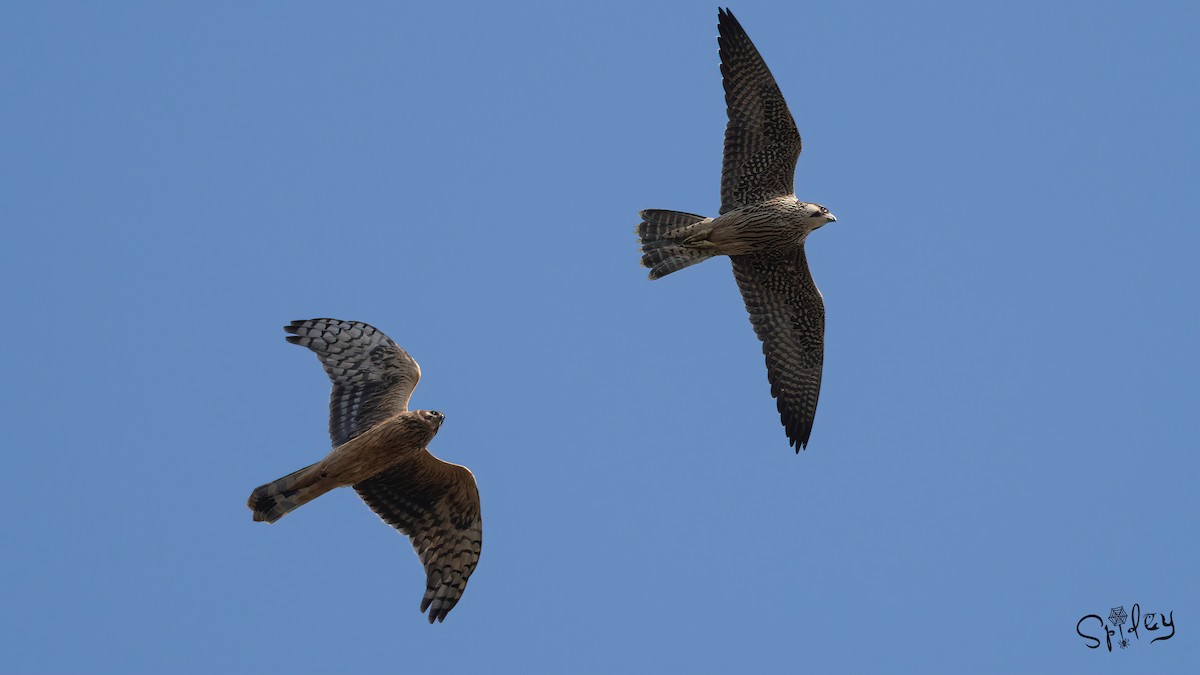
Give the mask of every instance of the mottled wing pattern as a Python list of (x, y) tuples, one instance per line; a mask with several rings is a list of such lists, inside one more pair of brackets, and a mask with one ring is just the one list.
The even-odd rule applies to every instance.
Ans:
[(473, 475), (464, 467), (442, 461), (423, 450), (416, 459), (393, 468), (354, 486), (364, 501), (385, 521), (410, 538), (427, 574), (427, 587), (420, 606), (422, 612), (427, 610), (430, 623), (443, 620), (460, 599), (480, 557), (482, 534), (479, 494)]
[(363, 322), (321, 318), (293, 322), (284, 328), (289, 342), (304, 346), (316, 353), (333, 384), (331, 395), (329, 431), (333, 447), (338, 447), (396, 413), (405, 411), (412, 393), (420, 378), (420, 368), (414, 359), (381, 331)]
[(751, 255), (731, 257), (735, 276), (756, 334), (762, 340), (771, 390), (791, 445), (797, 446), (797, 452), (807, 444), (812, 428), (818, 401), (823, 361), (824, 307), (822, 297), (810, 274), (802, 245)]
[(783, 97), (770, 71), (736, 18), (727, 10), (720, 10), (718, 23), (721, 66), (729, 119), (725, 136), (721, 191), (721, 213), (792, 193), (795, 167), (802, 145), (801, 138)]

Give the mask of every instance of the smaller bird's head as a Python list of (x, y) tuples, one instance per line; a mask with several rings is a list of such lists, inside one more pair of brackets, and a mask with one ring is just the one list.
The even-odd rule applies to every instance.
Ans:
[(443, 412), (432, 410), (422, 410), (417, 411), (417, 415), (431, 427), (435, 433), (437, 432), (445, 418)]
[(411, 410), (402, 412), (396, 425), (396, 431), (403, 435), (400, 441), (403, 446), (415, 445), (419, 447), (423, 447), (432, 441), (438, 433), (441, 425), (444, 420), (444, 416), (441, 412), (429, 410)]
[(805, 210), (807, 223), (812, 230), (817, 229), (830, 222), (836, 222), (836, 217), (825, 207), (821, 205), (813, 203), (800, 203)]

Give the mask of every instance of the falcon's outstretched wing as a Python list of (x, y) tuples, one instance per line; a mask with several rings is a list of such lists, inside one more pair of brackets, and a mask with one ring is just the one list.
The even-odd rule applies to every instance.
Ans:
[(284, 328), (289, 342), (307, 347), (317, 354), (333, 384), (331, 395), (329, 431), (333, 447), (337, 447), (399, 412), (405, 411), (412, 393), (420, 378), (420, 368), (414, 359), (381, 331), (363, 322), (320, 318), (293, 322)]
[(777, 399), (777, 407), (790, 442), (798, 451), (806, 446), (811, 432), (818, 401), (823, 361), (824, 307), (822, 297), (813, 280), (807, 265), (804, 250), (801, 245), (758, 254), (731, 257), (733, 270), (756, 334), (762, 341), (772, 396)]
[(719, 13), (719, 51), (729, 120), (725, 134), (720, 213), (792, 193), (795, 167), (802, 145), (801, 138), (783, 97), (767, 66), (737, 20), (729, 10), (723, 8)]
[(427, 587), (420, 606), (422, 613), (427, 609), (430, 623), (443, 620), (460, 599), (480, 557), (482, 536), (479, 493), (473, 476), (465, 467), (444, 462), (424, 450), (414, 458), (354, 486), (364, 501), (386, 522), (410, 537), (427, 575)]

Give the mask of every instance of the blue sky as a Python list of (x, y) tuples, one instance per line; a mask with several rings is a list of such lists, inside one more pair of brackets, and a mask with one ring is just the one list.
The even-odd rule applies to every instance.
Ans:
[[(7, 373), (0, 387), (6, 444), (0, 654), (13, 672), (688, 672), (1178, 672), (1200, 661), (1196, 478), (1200, 471), (1195, 191), (1200, 170), (1198, 9), (1194, 2), (747, 2), (732, 7), (774, 72), (806, 141), (796, 180), (799, 197), (828, 205), (840, 220), (809, 238), (809, 262), (827, 303), (826, 377), (809, 450), (792, 454), (771, 401), (759, 349), (724, 258), (651, 283), (637, 263), (636, 211), (650, 207), (716, 213), (724, 114), (716, 47), (716, 6), (705, 3), (285, 3), (7, 3), (0, 11), (0, 203)], [(311, 354), (285, 343), (281, 325), (317, 315), (370, 321), (410, 351), (425, 371), (412, 403), (448, 414), (432, 452), (475, 471), (483, 498), (484, 555), (463, 599), (444, 624), (430, 627), (418, 612), (423, 575), (407, 541), (378, 521), (350, 490), (335, 491), (270, 527), (250, 521), (249, 490), (325, 454), (328, 381)], [(1137, 603), (1143, 612), (1174, 612), (1175, 639), (1091, 650), (1074, 630), (1081, 616)]]

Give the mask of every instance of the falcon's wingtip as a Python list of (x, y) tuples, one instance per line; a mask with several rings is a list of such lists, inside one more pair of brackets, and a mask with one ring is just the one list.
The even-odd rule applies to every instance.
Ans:
[(785, 426), (785, 431), (788, 437), (789, 442), (789, 446), (793, 447), (797, 456), (802, 450), (806, 450), (811, 434), (811, 428), (807, 429), (798, 429), (793, 431)]
[(744, 29), (741, 28), (740, 23), (729, 8), (726, 7), (722, 8), (718, 8), (718, 21), (719, 27), (728, 26), (744, 32)]

